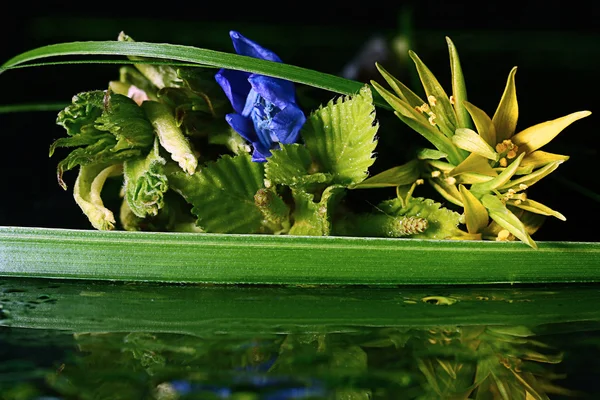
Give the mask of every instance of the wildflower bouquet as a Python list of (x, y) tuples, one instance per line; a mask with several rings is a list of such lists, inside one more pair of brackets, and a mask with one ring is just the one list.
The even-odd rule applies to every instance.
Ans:
[[(569, 156), (544, 152), (541, 148), (572, 123), (591, 114), (584, 110), (516, 131), (519, 112), (515, 86), (516, 67), (511, 70), (499, 104), (492, 117), (469, 101), (457, 49), (448, 37), (452, 83), (450, 96), (416, 53), (410, 52), (424, 89), (423, 99), (377, 63), (377, 68), (390, 89), (378, 82), (360, 83), (283, 64), (282, 60), (272, 51), (235, 31), (229, 32), (237, 56), (182, 46), (158, 45), (151, 49), (121, 32), (117, 42), (91, 43), (86, 51), (64, 44), (22, 54), (5, 63), (3, 70), (43, 57), (73, 54), (122, 54), (130, 60), (106, 87), (76, 94), (71, 104), (59, 112), (56, 123), (65, 128), (66, 136), (56, 139), (50, 148), (50, 157), (69, 149), (57, 166), (58, 184), (68, 190), (63, 174), (78, 168), (73, 190), (74, 199), (97, 230), (162, 231), (319, 236), (343, 236), (477, 240), (520, 240), (534, 248), (538, 247), (531, 236), (548, 216), (566, 220), (561, 213), (527, 196), (527, 189), (558, 168)], [(376, 161), (380, 136), (392, 131), (381, 130), (376, 108), (391, 110), (405, 124), (428, 141), (434, 148), (419, 148), (408, 161), (376, 174), (369, 173)], [(341, 94), (313, 109), (307, 109), (296, 94), (296, 82)], [(396, 195), (364, 209), (347, 200), (348, 195), (382, 188), (395, 188)], [(104, 204), (102, 190), (109, 179), (122, 179), (120, 210), (110, 210)], [(434, 189), (434, 196), (416, 196), (422, 184)]]

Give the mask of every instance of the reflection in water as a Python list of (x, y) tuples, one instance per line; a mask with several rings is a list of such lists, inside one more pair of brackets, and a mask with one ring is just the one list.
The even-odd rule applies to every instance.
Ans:
[(325, 399), (329, 400), (476, 399), (512, 400), (600, 398), (595, 382), (600, 374), (600, 286), (592, 285), (549, 287), (433, 287), (411, 288), (337, 287), (276, 287), (165, 285), (7, 279), (0, 282), (0, 400), (120, 400), (234, 399), (243, 400)]
[[(155, 399), (159, 400), (190, 399), (334, 399), (339, 400), (384, 399), (536, 399), (579, 397), (583, 395), (560, 383), (564, 353), (555, 346), (562, 340), (552, 336), (552, 325), (541, 327), (503, 326), (367, 327), (356, 327), (325, 333), (320, 325), (303, 327), (303, 333), (233, 334), (218, 334), (202, 337), (183, 334), (132, 332), (59, 334), (55, 331), (8, 329), (2, 330), (2, 347), (8, 346), (14, 350), (29, 348), (29, 356), (11, 360), (11, 353), (5, 351), (0, 386), (3, 399)], [(50, 359), (39, 353), (51, 348), (55, 350)], [(13, 379), (6, 380), (9, 368)], [(544, 334), (536, 336), (536, 329)]]

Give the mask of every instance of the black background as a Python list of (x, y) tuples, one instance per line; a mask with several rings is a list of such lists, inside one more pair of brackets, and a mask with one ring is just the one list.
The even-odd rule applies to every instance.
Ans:
[[(490, 113), (494, 111), (511, 67), (518, 64), (517, 89), (521, 113), (518, 129), (581, 110), (598, 111), (600, 44), (596, 9), (565, 1), (537, 2), (393, 2), (394, 6), (370, 1), (366, 4), (315, 2), (246, 3), (243, 7), (229, 2), (165, 3), (74, 3), (14, 4), (11, 13), (2, 13), (0, 62), (38, 46), (80, 40), (114, 40), (121, 29), (139, 41), (165, 42), (232, 51), (227, 31), (234, 28), (276, 52), (288, 63), (337, 74), (369, 38), (378, 34), (388, 39), (402, 32), (411, 31), (413, 48), (447, 87), (444, 76), (449, 74), (444, 36), (451, 36), (460, 53), (471, 100)], [(57, 158), (48, 159), (48, 146), (65, 132), (55, 124), (56, 112), (0, 114), (1, 148), (0, 226), (36, 226), (66, 228), (89, 228), (87, 221), (72, 199), (71, 192), (58, 188), (55, 176)], [(561, 181), (549, 177), (532, 189), (533, 197), (568, 216), (565, 223), (550, 218), (534, 238), (540, 240), (597, 241), (598, 211), (599, 202), (565, 184), (565, 180), (600, 193), (597, 176), (599, 144), (596, 113), (572, 125), (545, 149), (572, 157), (554, 173)], [(37, 102), (68, 102), (76, 92), (101, 88), (117, 76), (115, 66), (80, 65), (34, 68), (8, 71), (0, 75), (1, 104)], [(65, 177), (71, 187), (75, 178), (73, 173)]]

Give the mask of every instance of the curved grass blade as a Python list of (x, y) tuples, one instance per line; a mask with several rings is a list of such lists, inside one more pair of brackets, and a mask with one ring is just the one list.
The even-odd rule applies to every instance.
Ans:
[[(342, 94), (351, 95), (356, 94), (364, 84), (333, 75), (283, 63), (279, 63), (218, 51), (188, 46), (163, 43), (133, 42), (105, 41), (87, 41), (53, 44), (33, 49), (20, 54), (10, 59), (0, 67), (0, 74), (10, 69), (25, 65), (33, 61), (54, 57), (99, 55), (114, 56), (133, 56), (153, 58), (194, 64), (200, 66), (209, 66), (250, 72), (280, 78)], [(389, 109), (389, 105), (373, 91), (375, 104)]]

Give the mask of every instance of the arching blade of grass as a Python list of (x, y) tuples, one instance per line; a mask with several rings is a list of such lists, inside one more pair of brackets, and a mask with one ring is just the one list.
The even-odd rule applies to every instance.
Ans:
[(600, 282), (600, 243), (558, 242), (538, 242), (539, 249), (535, 250), (520, 242), (447, 241), (405, 239), (219, 234), (197, 234), (49, 229), (12, 227), (0, 227), (0, 277), (30, 277), (197, 283), (301, 285), (305, 284), (358, 285), (388, 286), (393, 285), (527, 283)]
[[(359, 82), (305, 68), (282, 63), (278, 63), (229, 53), (189, 46), (160, 43), (108, 41), (86, 41), (54, 44), (33, 49), (20, 54), (5, 62), (0, 68), (0, 74), (8, 70), (28, 65), (34, 61), (55, 57), (100, 55), (125, 57), (134, 56), (153, 58), (193, 64), (200, 66), (208, 66), (246, 71), (280, 78), (341, 94), (351, 95), (357, 93), (364, 84)], [(386, 102), (373, 90), (374, 100), (378, 106), (389, 108)], [(70, 63), (82, 63), (86, 61), (77, 60)], [(49, 63), (36, 63), (35, 66), (41, 66)], [(89, 63), (98, 62), (93, 60)]]

